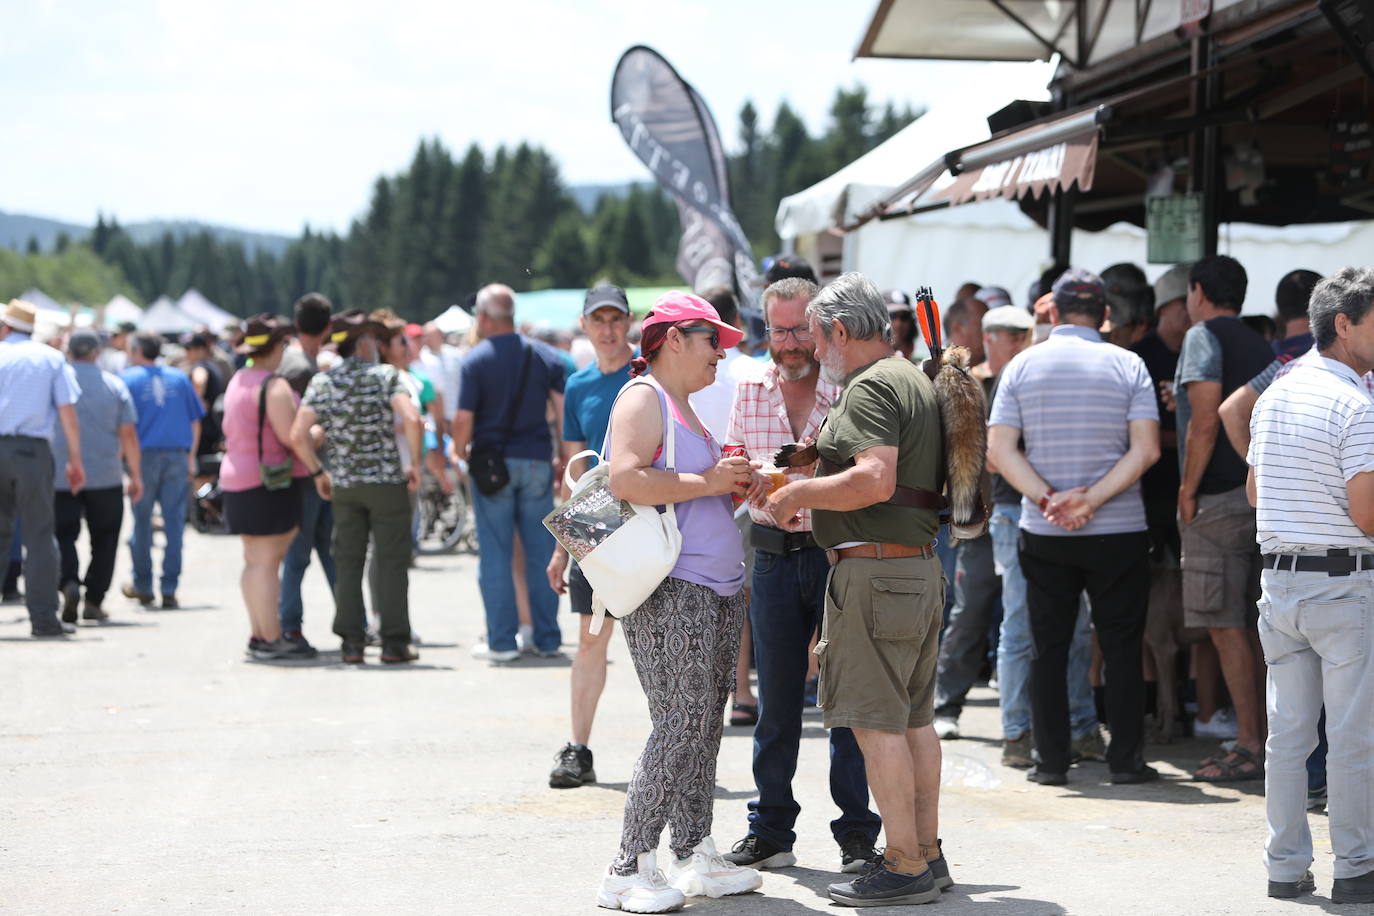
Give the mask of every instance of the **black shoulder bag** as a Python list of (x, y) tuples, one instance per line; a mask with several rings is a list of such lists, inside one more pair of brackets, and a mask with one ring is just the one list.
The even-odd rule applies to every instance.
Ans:
[(258, 419), (257, 446), (260, 480), (265, 489), (272, 491), (279, 491), (289, 488), (292, 483), (293, 459), (289, 453), (284, 462), (268, 465), (263, 460), (263, 442), (266, 414), (266, 400), (268, 387), (275, 376), (270, 374), (261, 385), (258, 400)]
[(503, 454), (514, 424), (516, 412), (523, 396), (531, 358), (531, 346), (526, 342), (522, 347), (524, 352), (521, 368), (516, 385), (512, 390), (500, 436), (500, 445), (493, 447), (473, 448), (468, 459), (470, 476), (473, 484), (482, 494), (491, 496), (507, 486), (511, 477)]

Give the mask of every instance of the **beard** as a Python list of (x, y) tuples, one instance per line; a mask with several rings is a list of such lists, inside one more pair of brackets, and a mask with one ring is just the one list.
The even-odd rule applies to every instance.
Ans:
[[(781, 378), (789, 382), (796, 382), (808, 378), (816, 371), (818, 364), (814, 356), (814, 352), (798, 348), (783, 350), (770, 350), (770, 354)], [(802, 365), (787, 365), (783, 359), (791, 356), (801, 357), (804, 361)]]
[(843, 385), (846, 374), (843, 363), (835, 349), (831, 348), (827, 352), (825, 357), (819, 363), (822, 378), (831, 384), (838, 385)]

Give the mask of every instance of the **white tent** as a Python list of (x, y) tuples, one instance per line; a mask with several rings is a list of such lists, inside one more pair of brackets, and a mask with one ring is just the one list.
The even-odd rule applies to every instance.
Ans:
[(36, 323), (54, 325), (61, 327), (67, 327), (71, 325), (73, 320), (71, 311), (37, 288), (28, 288), (18, 298), (34, 306), (36, 311)]
[(166, 296), (161, 296), (144, 312), (138, 322), (139, 329), (161, 334), (179, 334), (193, 331), (199, 322), (185, 313)]
[(451, 305), (445, 312), (433, 319), (434, 323), (443, 334), (458, 333), (464, 333), (469, 329), (473, 321), (473, 317), (457, 305)]
[(143, 309), (122, 294), (118, 294), (104, 306), (103, 315), (103, 326), (107, 328), (113, 328), (122, 322), (131, 322), (137, 324), (144, 313)]
[(230, 325), (237, 326), (240, 319), (211, 302), (194, 287), (186, 291), (176, 303), (177, 307), (185, 314), (191, 317), (197, 324), (201, 324), (217, 335)]

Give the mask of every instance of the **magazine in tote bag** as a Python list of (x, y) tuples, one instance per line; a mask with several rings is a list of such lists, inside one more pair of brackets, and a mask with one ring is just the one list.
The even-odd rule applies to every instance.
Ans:
[[(672, 503), (661, 512), (656, 507), (637, 504), (618, 498), (611, 492), (606, 454), (610, 440), (609, 427), (601, 455), (588, 449), (571, 459), (564, 479), (572, 490), (570, 499), (547, 516), (542, 522), (579, 565), (594, 593), (594, 615), (589, 632), (599, 634), (606, 612), (619, 619), (635, 611), (661, 583), (676, 564), (681, 550), (681, 540)], [(654, 386), (663, 412), (665, 469), (675, 471), (675, 433), (664, 402), (664, 394), (648, 379), (630, 381), (620, 393), (639, 383)], [(599, 463), (572, 482), (570, 467), (582, 458), (598, 457)]]

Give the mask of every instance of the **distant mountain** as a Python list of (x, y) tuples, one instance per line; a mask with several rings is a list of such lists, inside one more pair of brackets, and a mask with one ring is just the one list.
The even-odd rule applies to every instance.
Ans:
[(629, 193), (630, 188), (636, 185), (647, 188), (652, 186), (653, 182), (626, 182), (617, 184), (586, 184), (569, 186), (568, 191), (582, 211), (587, 214), (594, 213), (598, 200), (603, 196), (608, 195), (616, 197), (622, 197)]
[[(275, 256), (282, 255), (293, 238), (289, 236), (245, 230), (188, 220), (151, 221), (122, 224), (124, 228), (137, 243), (155, 242), (167, 231), (179, 238), (205, 231), (220, 240), (241, 242), (250, 256), (260, 248)], [(25, 251), (30, 239), (36, 239), (41, 249), (46, 252), (53, 249), (60, 234), (65, 233), (74, 241), (87, 237), (93, 226), (74, 224), (32, 215), (7, 213), (0, 210), (0, 246)]]

